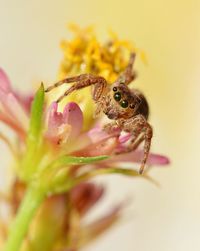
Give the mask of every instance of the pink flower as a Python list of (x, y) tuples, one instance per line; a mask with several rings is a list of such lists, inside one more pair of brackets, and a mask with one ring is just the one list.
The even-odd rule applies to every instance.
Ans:
[[(101, 166), (107, 167), (120, 164), (124, 162), (136, 163), (140, 163), (143, 154), (143, 150), (138, 150), (128, 153), (120, 154), (120, 150), (123, 150), (125, 144), (129, 139), (131, 135), (128, 134), (121, 136), (118, 131), (111, 134), (106, 133), (101, 127), (95, 127), (87, 132), (83, 132), (83, 115), (81, 110), (77, 104), (73, 102), (68, 103), (64, 108), (62, 113), (57, 111), (59, 105), (54, 101), (50, 106), (47, 117), (47, 128), (46, 137), (56, 146), (62, 147), (66, 149), (66, 153), (75, 156), (81, 156), (88, 157), (104, 155), (108, 155), (111, 157), (107, 160), (103, 161), (99, 164), (97, 163), (98, 168)], [(147, 164), (150, 165), (165, 165), (169, 164), (169, 159), (164, 156), (150, 153)]]
[[(48, 109), (46, 117), (47, 119), (47, 128), (45, 136), (52, 144), (60, 149), (64, 149), (66, 154), (89, 157), (103, 155), (110, 155), (109, 159), (102, 162), (101, 164), (108, 167), (111, 165), (123, 162), (132, 162), (139, 163), (142, 156), (142, 151), (138, 150), (125, 154), (120, 154), (120, 151), (124, 148), (124, 144), (129, 140), (130, 136), (129, 134), (121, 136), (119, 132), (116, 132), (112, 134), (108, 134), (99, 127), (95, 127), (87, 132), (83, 132), (83, 115), (81, 110), (77, 104), (73, 102), (68, 103), (64, 108), (63, 112), (58, 112), (58, 104), (54, 101)], [(25, 138), (28, 129), (30, 108), (32, 97), (24, 97), (16, 93), (12, 88), (9, 80), (4, 71), (0, 68), (0, 120), (5, 123), (15, 131), (21, 139)], [(165, 165), (169, 163), (168, 158), (160, 155), (150, 154), (148, 160), (148, 165)]]
[(47, 119), (48, 127), (46, 135), (48, 139), (53, 141), (56, 144), (64, 144), (77, 138), (79, 135), (81, 131), (83, 123), (83, 115), (78, 105), (77, 104), (72, 102), (67, 104), (64, 109), (63, 113), (57, 111), (58, 107), (58, 103), (54, 102), (50, 105), (48, 117)]
[(25, 97), (21, 96), (14, 91), (11, 87), (10, 82), (5, 72), (1, 69), (0, 70), (0, 120), (6, 124), (16, 132), (21, 139), (24, 139), (26, 131), (27, 131), (29, 122), (28, 111), (30, 111), (30, 109), (31, 97)]
[[(88, 182), (93, 177), (103, 174), (121, 174), (131, 176), (139, 176), (138, 172), (133, 169), (136, 164), (140, 164), (143, 153), (143, 149), (138, 149), (129, 153), (122, 153), (130, 138), (130, 134), (123, 134), (118, 129), (110, 134), (103, 130), (103, 126), (96, 126), (85, 132), (83, 128), (83, 122), (84, 116), (78, 104), (71, 102), (66, 105), (61, 113), (58, 109), (58, 104), (54, 101), (47, 110), (44, 106), (44, 89), (42, 84), (35, 96), (30, 114), (30, 110), (31, 98), (21, 96), (14, 91), (11, 87), (10, 82), (3, 70), (0, 70), (0, 120), (15, 131), (23, 144), (23, 147), (16, 148), (15, 150), (5, 136), (0, 134), (0, 138), (4, 140), (10, 147), (17, 156), (19, 161), (17, 162), (19, 174), (16, 178), (23, 189), (21, 194), (20, 187), (13, 186), (13, 196), (14, 200), (10, 202), (12, 208), (17, 210), (27, 188), (33, 182), (44, 189), (46, 198), (37, 215), (34, 223), (27, 234), (27, 240), (32, 240), (32, 243), (26, 242), (27, 246), (37, 244), (38, 239), (43, 241), (47, 232), (49, 237), (53, 234), (54, 238), (46, 238), (46, 245), (52, 248), (52, 245), (56, 244), (56, 240), (64, 238), (63, 247), (67, 250), (78, 250), (78, 249), (97, 237), (116, 222), (120, 215), (122, 207), (122, 203), (114, 207), (104, 216), (89, 224), (84, 224), (82, 220), (86, 214), (104, 195), (104, 188)], [(160, 155), (149, 153), (148, 165), (166, 165), (170, 162), (167, 157)], [(66, 247), (65, 236), (70, 240)], [(129, 168), (124, 167), (127, 163), (132, 166)], [(151, 179), (145, 174), (143, 177)]]

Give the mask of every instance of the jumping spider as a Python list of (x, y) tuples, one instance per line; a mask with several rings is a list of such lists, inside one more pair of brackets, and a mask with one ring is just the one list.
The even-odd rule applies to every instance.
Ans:
[(65, 97), (74, 91), (92, 85), (93, 87), (92, 91), (92, 95), (93, 99), (97, 106), (95, 113), (96, 116), (102, 111), (106, 114), (108, 118), (114, 120), (114, 122), (107, 124), (104, 128), (108, 133), (112, 133), (116, 128), (131, 134), (130, 142), (128, 146), (123, 152), (129, 152), (135, 150), (144, 140), (144, 154), (141, 162), (141, 166), (139, 172), (141, 174), (143, 173), (144, 169), (148, 156), (150, 150), (151, 140), (153, 133), (151, 125), (147, 122), (149, 111), (148, 104), (146, 99), (140, 91), (133, 89), (131, 89), (127, 86), (135, 79), (135, 73), (133, 70), (133, 66), (135, 59), (136, 54), (132, 53), (128, 64), (125, 70), (112, 85), (108, 84), (106, 80), (102, 77), (89, 74), (83, 74), (76, 76), (64, 79), (58, 82), (46, 89), (46, 93), (57, 87), (62, 85), (66, 83), (74, 83), (63, 95), (58, 98), (57, 102), (59, 102)]

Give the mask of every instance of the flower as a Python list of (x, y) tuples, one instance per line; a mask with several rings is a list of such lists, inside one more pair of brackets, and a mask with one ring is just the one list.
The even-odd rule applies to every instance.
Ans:
[[(9, 209), (9, 218), (14, 220), (11, 231), (8, 232), (9, 221), (0, 219), (0, 232), (4, 242), (7, 238), (4, 251), (17, 250), (53, 251), (58, 250), (77, 250), (89, 243), (114, 224), (119, 219), (123, 206), (123, 202), (110, 209), (106, 215), (90, 224), (86, 225), (83, 220), (88, 211), (106, 194), (104, 188), (90, 181), (93, 177), (106, 174), (120, 174), (128, 176), (145, 178), (152, 181), (147, 172), (142, 176), (132, 167), (140, 163), (143, 150), (137, 149), (136, 151), (124, 154), (123, 150), (130, 138), (130, 134), (123, 134), (117, 129), (110, 134), (105, 131), (101, 120), (93, 119), (92, 114), (93, 107), (90, 98), (84, 100), (82, 94), (74, 94), (68, 99), (64, 106), (59, 107), (54, 98), (49, 100), (49, 105), (47, 105), (43, 84), (39, 88), (33, 99), (29, 96), (25, 97), (14, 91), (7, 76), (4, 71), (0, 69), (0, 120), (16, 132), (17, 142), (10, 142), (7, 135), (0, 134), (0, 138), (7, 143), (16, 158), (14, 163), (15, 169), (14, 181), (11, 185), (11, 193), (7, 195), (2, 194), (1, 198), (7, 205)], [(78, 74), (82, 71), (100, 74), (110, 81), (117, 76), (124, 68), (127, 62), (129, 53), (134, 49), (129, 42), (119, 40), (116, 36), (112, 35), (112, 39), (104, 45), (98, 42), (94, 34), (90, 28), (83, 31), (73, 26), (75, 37), (72, 41), (63, 43), (65, 55), (61, 68), (61, 74)], [(170, 162), (167, 157), (149, 153), (148, 165), (166, 165)]]
[(63, 113), (59, 112), (57, 112), (58, 104), (55, 102), (53, 102), (50, 107), (49, 110), (48, 123), (48, 127), (46, 135), (48, 139), (54, 141), (55, 144), (64, 144), (76, 138), (79, 134), (82, 128), (83, 120), (83, 115), (78, 105), (77, 104), (72, 102), (67, 104), (64, 109)]
[[(99, 163), (97, 165), (99, 168), (99, 165), (108, 166), (112, 166), (116, 164), (124, 162), (134, 163), (140, 163), (143, 154), (143, 150), (137, 150), (133, 152), (120, 154), (124, 148), (124, 144), (129, 140), (131, 134), (127, 134), (122, 136), (119, 131), (109, 134), (102, 129), (103, 128), (97, 126), (85, 132), (83, 130), (83, 114), (81, 110), (77, 104), (73, 102), (68, 103), (64, 108), (63, 113), (57, 111), (58, 105), (55, 101), (50, 106), (47, 118), (48, 118), (48, 124), (46, 136), (55, 146), (55, 147), (64, 148), (66, 153), (75, 156), (94, 157), (92, 156), (110, 155), (110, 158)], [(169, 160), (164, 156), (150, 153), (148, 160), (148, 165), (165, 165), (169, 164)], [(117, 155), (115, 154), (117, 151)]]
[(125, 40), (120, 40), (114, 32), (110, 31), (109, 34), (109, 40), (105, 43), (100, 42), (97, 38), (94, 31), (93, 27), (91, 26), (85, 28), (81, 28), (74, 24), (70, 24), (69, 29), (73, 32), (74, 36), (70, 41), (63, 40), (61, 43), (61, 47), (64, 53), (64, 56), (61, 65), (59, 73), (59, 78), (63, 79), (68, 75), (75, 75), (83, 73), (92, 73), (103, 77), (109, 82), (113, 82), (125, 68), (127, 65), (129, 60), (130, 52), (135, 51), (140, 57), (144, 63), (146, 61), (144, 53), (141, 49), (137, 48), (132, 43)]
[(27, 112), (30, 108), (30, 103), (31, 99), (28, 100), (28, 97), (26, 100), (21, 96), (18, 95), (11, 87), (10, 82), (7, 76), (4, 71), (0, 68), (0, 101), (1, 105), (0, 112), (0, 120), (7, 124), (10, 127), (17, 132), (20, 138), (22, 139), (25, 137), (25, 133), (28, 128), (28, 116)]

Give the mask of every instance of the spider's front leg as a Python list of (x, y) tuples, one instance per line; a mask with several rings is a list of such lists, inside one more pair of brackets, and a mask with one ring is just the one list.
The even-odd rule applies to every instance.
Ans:
[(151, 126), (142, 115), (138, 115), (126, 121), (124, 121), (122, 129), (125, 131), (129, 132), (132, 134), (132, 138), (130, 144), (126, 150), (125, 151), (125, 152), (129, 152), (135, 150), (144, 140), (144, 154), (142, 159), (140, 168), (139, 173), (142, 174), (144, 170), (145, 165), (147, 161), (150, 149), (151, 143), (151, 139), (153, 135), (153, 131)]
[(127, 66), (123, 72), (121, 73), (116, 82), (128, 85), (137, 77), (136, 73), (133, 69), (133, 67), (135, 60), (136, 55), (135, 53), (131, 53), (128, 65)]
[(65, 93), (58, 98), (56, 102), (58, 103), (59, 102), (65, 97), (74, 91), (80, 89), (84, 88), (91, 85), (94, 85), (93, 97), (94, 101), (97, 101), (100, 97), (103, 92), (104, 89), (107, 84), (106, 80), (103, 77), (97, 76), (90, 74), (82, 74), (77, 76), (64, 79), (47, 88), (44, 92), (48, 92), (55, 88), (60, 86), (64, 84), (70, 83), (74, 83)]

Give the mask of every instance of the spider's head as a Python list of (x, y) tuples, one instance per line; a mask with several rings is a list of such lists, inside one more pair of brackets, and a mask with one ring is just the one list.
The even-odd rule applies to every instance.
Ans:
[(142, 101), (140, 97), (130, 90), (127, 85), (123, 84), (113, 84), (108, 95), (106, 104), (104, 107), (104, 113), (109, 117), (107, 118), (116, 120), (122, 118), (127, 119), (133, 117), (137, 112), (138, 108), (140, 105)]

